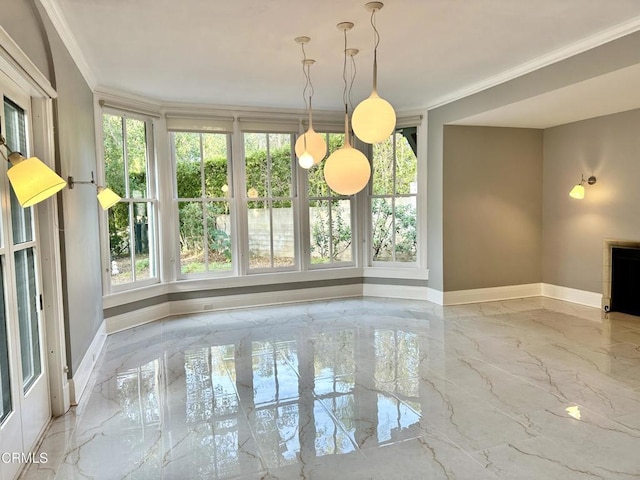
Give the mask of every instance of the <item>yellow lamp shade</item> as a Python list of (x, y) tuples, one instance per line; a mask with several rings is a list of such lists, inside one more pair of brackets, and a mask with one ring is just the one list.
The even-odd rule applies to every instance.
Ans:
[(366, 186), (369, 180), (371, 172), (369, 161), (363, 153), (355, 149), (346, 141), (345, 145), (331, 154), (325, 163), (324, 170), (324, 176), (325, 180), (331, 189), (335, 192), (342, 195), (351, 195), (359, 192)]
[[(304, 168), (310, 168), (310, 166), (320, 163), (326, 155), (327, 151), (327, 147), (324, 136), (314, 131), (311, 126), (304, 134), (299, 136), (295, 144), (295, 152), (299, 160), (300, 165)], [(305, 151), (312, 157), (313, 163), (308, 167), (303, 166), (300, 160)], [(308, 163), (308, 158), (304, 163)]]
[(7, 174), (16, 196), (21, 206), (25, 208), (36, 204), (48, 198), (64, 188), (67, 185), (65, 181), (39, 159), (36, 157), (31, 157), (27, 159), (14, 152), (8, 157), (13, 165), (8, 171)]
[(396, 124), (396, 115), (394, 110), (390, 103), (379, 97), (374, 89), (370, 97), (361, 102), (355, 109), (352, 116), (352, 125), (355, 135), (362, 141), (370, 144), (379, 143), (387, 139), (394, 131)]
[(103, 210), (107, 210), (121, 200), (121, 197), (111, 190), (112, 189), (102, 187), (98, 187), (98, 191), (97, 198)]
[(584, 199), (585, 194), (585, 190), (583, 185), (582, 184), (578, 184), (573, 187), (569, 194), (572, 198), (579, 199)]

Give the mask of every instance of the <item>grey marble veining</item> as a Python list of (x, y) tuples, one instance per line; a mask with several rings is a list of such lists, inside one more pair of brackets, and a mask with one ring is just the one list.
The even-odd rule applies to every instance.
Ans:
[(427, 302), (369, 298), (357, 298), (175, 317), (111, 335), (80, 405), (53, 422), (40, 447), (50, 460), (25, 469), (23, 479), (177, 479), (511, 479), (640, 479), (640, 319), (548, 299), (538, 298), (440, 308)]

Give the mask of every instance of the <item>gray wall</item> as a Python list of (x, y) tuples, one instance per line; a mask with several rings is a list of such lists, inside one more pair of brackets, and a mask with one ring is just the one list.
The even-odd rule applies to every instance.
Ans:
[(43, 26), (36, 9), (35, 0), (0, 0), (0, 24), (5, 30), (27, 55), (45, 77), (53, 84), (52, 74), (50, 66), (47, 45), (47, 38)]
[(530, 129), (457, 126), (444, 126), (444, 148), (443, 229), (444, 289), (448, 291), (537, 283), (541, 282), (542, 239), (542, 130)]
[[(428, 120), (428, 249), (429, 287), (443, 291), (461, 284), (461, 280), (449, 277), (445, 288), (445, 247), (444, 230), (448, 222), (457, 222), (455, 218), (444, 218), (444, 186), (447, 182), (445, 169), (443, 145), (444, 126), (456, 122), (463, 124), (463, 119), (473, 115), (529, 98), (632, 65), (640, 63), (640, 32), (636, 32), (565, 60), (548, 66), (497, 86), (429, 111)], [(466, 288), (480, 288), (476, 284), (470, 285)]]
[[(56, 147), (59, 152), (57, 160), (59, 172), (64, 179), (71, 174), (78, 179), (89, 180), (91, 171), (96, 169), (95, 140), (92, 93), (40, 4), (32, 0), (2, 0), (0, 22), (5, 29), (49, 79), (58, 93), (58, 99), (54, 101), (54, 114)], [(98, 224), (98, 210), (95, 187), (81, 185), (71, 190), (63, 190), (60, 211), (63, 281), (63, 296), (65, 303), (65, 320), (68, 364), (71, 376), (76, 371), (103, 319)], [(55, 232), (40, 231), (41, 236), (59, 234)]]
[[(608, 238), (640, 241), (640, 113), (640, 109), (601, 117), (547, 129), (544, 134), (544, 203), (543, 226), (543, 282), (593, 292), (602, 293), (603, 257), (603, 239)], [(597, 176), (596, 185), (585, 187), (585, 200), (578, 201), (569, 197), (568, 192), (580, 179), (580, 174)]]

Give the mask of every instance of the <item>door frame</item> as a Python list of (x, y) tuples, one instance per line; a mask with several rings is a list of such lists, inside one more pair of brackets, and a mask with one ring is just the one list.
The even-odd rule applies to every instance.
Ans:
[[(44, 305), (42, 312), (46, 352), (46, 368), (48, 372), (51, 412), (54, 417), (64, 414), (70, 408), (70, 396), (67, 365), (62, 286), (62, 275), (59, 232), (60, 226), (58, 211), (58, 196), (40, 203), (36, 206), (38, 222), (36, 227), (40, 232), (39, 245), (40, 267)], [(31, 124), (33, 152), (47, 165), (55, 169), (55, 156), (53, 99), (57, 97), (57, 93), (48, 80), (0, 25), (0, 70), (26, 92), (31, 96)]]

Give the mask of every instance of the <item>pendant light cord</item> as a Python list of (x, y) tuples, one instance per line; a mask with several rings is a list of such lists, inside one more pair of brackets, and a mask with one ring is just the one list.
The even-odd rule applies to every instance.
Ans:
[[(307, 112), (309, 108), (307, 102), (307, 90), (311, 84), (309, 72), (309, 67), (306, 61), (307, 60), (305, 48), (303, 43), (301, 43), (301, 47), (303, 55), (302, 66), (303, 74), (305, 78), (305, 83), (302, 94), (305, 107), (305, 112)], [(313, 89), (312, 94), (313, 96)]]

